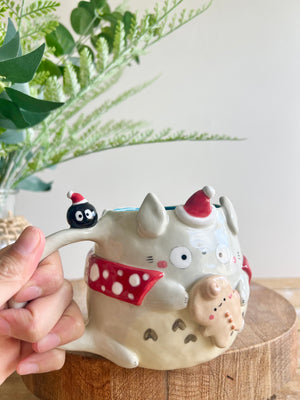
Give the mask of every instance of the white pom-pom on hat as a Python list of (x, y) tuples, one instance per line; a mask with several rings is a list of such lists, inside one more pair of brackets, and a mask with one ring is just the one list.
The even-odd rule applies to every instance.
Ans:
[(183, 206), (177, 206), (175, 210), (177, 217), (184, 223), (189, 226), (193, 226), (197, 227), (210, 225), (214, 223), (216, 218), (216, 214), (215, 207), (211, 203), (210, 199), (214, 196), (215, 190), (210, 186), (206, 186), (192, 195)]
[(87, 201), (81, 194), (73, 192), (74, 191), (70, 191), (67, 193), (67, 197), (72, 200), (73, 205), (82, 204), (87, 202)]

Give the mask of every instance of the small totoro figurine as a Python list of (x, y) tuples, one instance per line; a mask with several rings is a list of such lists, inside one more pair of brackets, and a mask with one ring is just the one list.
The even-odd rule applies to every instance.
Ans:
[(98, 216), (95, 207), (88, 202), (81, 194), (69, 191), (66, 196), (72, 200), (72, 204), (69, 208), (67, 212), (67, 220), (71, 228), (85, 228), (92, 227), (96, 224), (98, 220)]

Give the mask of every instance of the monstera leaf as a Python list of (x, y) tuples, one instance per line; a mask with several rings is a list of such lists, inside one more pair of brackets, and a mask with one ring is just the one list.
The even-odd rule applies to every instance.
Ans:
[[(0, 49), (0, 127), (6, 130), (0, 136), (0, 142), (10, 143), (16, 143), (17, 139), (24, 140), (24, 133), (17, 134), (15, 130), (21, 130), (32, 127), (42, 121), (54, 110), (61, 106), (64, 103), (47, 101), (35, 98), (26, 93), (28, 90), (28, 84), (33, 78), (41, 62), (44, 52), (45, 46), (44, 44), (33, 51), (24, 55), (22, 53), (19, 34), (16, 30), (11, 20), (9, 20), (6, 35), (3, 44)], [(10, 140), (9, 136), (10, 134), (14, 135)]]

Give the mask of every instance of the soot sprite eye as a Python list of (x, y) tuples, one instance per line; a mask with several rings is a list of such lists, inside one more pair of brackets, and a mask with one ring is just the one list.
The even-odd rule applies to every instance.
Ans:
[(94, 212), (89, 209), (86, 209), (84, 212), (87, 219), (92, 219), (94, 216)]
[(190, 250), (185, 247), (181, 246), (173, 249), (170, 254), (170, 260), (173, 265), (178, 268), (182, 268), (183, 269), (189, 267), (192, 261), (192, 256)]
[(79, 222), (83, 221), (83, 213), (80, 211), (76, 211), (75, 215), (75, 219)]

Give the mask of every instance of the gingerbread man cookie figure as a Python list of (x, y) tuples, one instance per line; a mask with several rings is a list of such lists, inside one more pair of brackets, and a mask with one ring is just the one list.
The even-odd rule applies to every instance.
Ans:
[(243, 328), (244, 322), (243, 318), (239, 293), (235, 290), (233, 290), (229, 282), (225, 277), (216, 275), (204, 278), (196, 283), (191, 290), (189, 305), (190, 311), (193, 318), (203, 329), (203, 335), (211, 338), (216, 346), (220, 348), (226, 348), (230, 343), (230, 338), (234, 331), (239, 331)]

